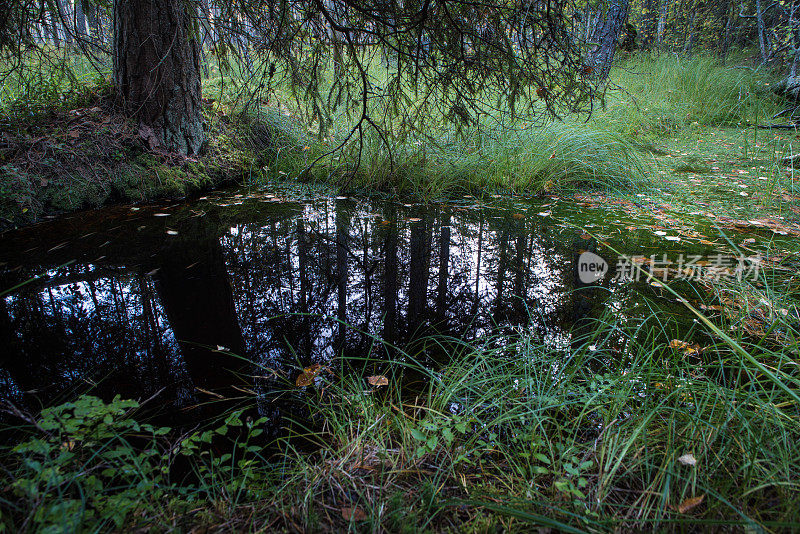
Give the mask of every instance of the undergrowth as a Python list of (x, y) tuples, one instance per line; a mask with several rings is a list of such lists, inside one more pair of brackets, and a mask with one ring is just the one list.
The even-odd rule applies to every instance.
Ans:
[(507, 530), (525, 532), (535, 525), (564, 531), (681, 530), (691, 525), (711, 529), (782, 530), (798, 522), (800, 469), (797, 359), (799, 334), (794, 316), (772, 315), (782, 333), (781, 342), (732, 332), (725, 320), (697, 328), (682, 340), (676, 340), (670, 323), (654, 315), (635, 321), (619, 311), (605, 315), (581, 335), (574, 331), (569, 350), (554, 350), (531, 334), (489, 336), (471, 344), (433, 336), (416, 345), (446, 347), (452, 359), (441, 368), (425, 364), (423, 349), (414, 353), (396, 352), (394, 358), (335, 361), (330, 368), (310, 367), (287, 386), (286, 394), (303, 393), (308, 417), (295, 423), (293, 434), (268, 447), (258, 441), (265, 420), (232, 411), (209, 428), (183, 433), (136, 422), (137, 402), (116, 399), (108, 404), (87, 396), (28, 418), (23, 438), (2, 456), (8, 479), (2, 496), (6, 528), (32, 530), (66, 527), (81, 530), (190, 528), (391, 531), (479, 531), (501, 523)]

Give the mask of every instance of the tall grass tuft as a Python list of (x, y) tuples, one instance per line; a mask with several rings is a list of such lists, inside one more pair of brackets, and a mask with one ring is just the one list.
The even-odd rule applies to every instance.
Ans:
[(674, 55), (657, 55), (635, 54), (612, 70), (612, 81), (618, 87), (610, 93), (607, 110), (597, 114), (596, 120), (610, 123), (619, 131), (632, 134), (650, 133), (663, 134), (673, 133), (694, 123), (707, 126), (747, 126), (769, 117), (779, 109), (778, 99), (771, 93), (770, 86), (775, 80), (771, 75), (746, 67), (725, 66), (717, 59), (708, 55), (698, 55), (687, 59)]

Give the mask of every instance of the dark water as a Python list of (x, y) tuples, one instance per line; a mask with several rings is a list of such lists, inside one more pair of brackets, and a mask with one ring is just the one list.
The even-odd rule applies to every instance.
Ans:
[[(423, 207), (384, 202), (329, 198), (293, 201), (261, 193), (220, 196), (187, 205), (136, 208), (120, 207), (78, 214), (0, 236), (0, 291), (45, 273), (42, 277), (9, 292), (0, 301), (0, 394), (19, 402), (52, 403), (85, 389), (103, 397), (147, 398), (159, 391), (157, 406), (191, 420), (197, 405), (216, 398), (207, 392), (223, 391), (253, 398), (293, 382), (301, 367), (341, 357), (355, 361), (393, 356), (376, 338), (404, 348), (426, 334), (441, 333), (472, 341), (500, 329), (524, 329), (552, 347), (569, 352), (575, 340), (575, 327), (610, 308), (623, 309), (647, 293), (669, 307), (670, 299), (644, 284), (621, 283), (608, 276), (592, 288), (580, 287), (574, 265), (579, 252), (595, 249), (613, 267), (619, 259), (575, 227), (558, 222), (559, 202), (547, 201), (481, 208), (473, 201)], [(661, 252), (651, 237), (625, 233), (620, 243), (639, 254)], [(263, 413), (279, 419), (281, 403), (272, 399), (259, 407)], [(446, 355), (429, 353), (433, 366)], [(565, 214), (581, 219), (574, 206)], [(256, 365), (228, 356), (229, 351)]]

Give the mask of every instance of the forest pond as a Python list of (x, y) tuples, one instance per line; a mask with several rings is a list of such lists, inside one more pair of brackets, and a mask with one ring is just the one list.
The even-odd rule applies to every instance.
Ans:
[[(100, 396), (145, 399), (157, 393), (162, 411), (192, 420), (193, 407), (215, 398), (214, 393), (231, 387), (244, 397), (291, 385), (302, 368), (315, 363), (327, 364), (339, 357), (356, 361), (391, 356), (393, 347), (413, 347), (414, 341), (436, 334), (472, 341), (501, 330), (527, 331), (557, 350), (570, 351), (576, 328), (585, 328), (606, 309), (630, 309), (647, 301), (689, 325), (691, 321), (675, 298), (645, 282), (616, 281), (613, 271), (621, 258), (586, 233), (592, 227), (608, 226), (604, 209), (584, 210), (556, 198), (481, 203), (475, 199), (425, 206), (375, 200), (277, 195), (264, 191), (233, 191), (186, 203), (156, 206), (121, 206), (74, 214), (0, 236), (0, 290), (7, 290), (0, 302), (3, 350), (0, 359), (0, 395), (22, 402), (31, 397), (46, 405), (85, 390)], [(644, 255), (686, 251), (687, 242), (669, 243), (648, 233), (626, 232), (618, 219), (617, 249), (621, 254)], [(589, 287), (579, 281), (575, 259), (588, 249), (607, 260), (610, 274)], [(434, 342), (419, 350), (433, 365), (447, 354), (438, 354)], [(264, 403), (265, 415), (281, 418), (281, 402)]]

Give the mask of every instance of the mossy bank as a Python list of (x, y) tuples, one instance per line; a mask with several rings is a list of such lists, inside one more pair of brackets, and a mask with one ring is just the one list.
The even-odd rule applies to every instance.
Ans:
[(189, 197), (214, 188), (245, 182), (259, 172), (272, 145), (273, 134), (269, 126), (245, 115), (229, 116), (215, 112), (214, 101), (205, 101), (207, 143), (201, 154), (195, 157), (185, 157), (167, 153), (148, 145), (148, 141), (133, 121), (118, 111), (109, 92), (96, 88), (86, 88), (85, 93), (43, 108), (7, 109), (0, 118), (0, 229), (33, 223), (48, 216), (120, 202), (139, 202), (167, 198)]

